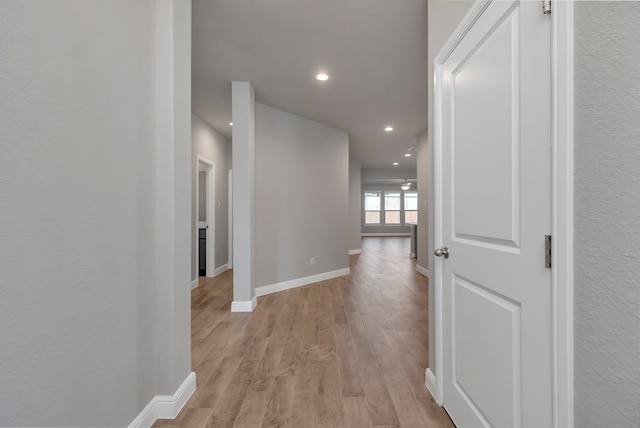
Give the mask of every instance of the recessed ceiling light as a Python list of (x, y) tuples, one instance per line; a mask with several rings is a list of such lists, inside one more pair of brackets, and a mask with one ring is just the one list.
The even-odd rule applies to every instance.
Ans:
[(406, 157), (410, 157), (413, 155), (409, 153), (405, 153), (404, 156)]
[(321, 73), (316, 76), (317, 81), (318, 80), (321, 81), (325, 81), (329, 79), (329, 76), (325, 73)]
[(232, 126), (233, 126), (233, 122), (230, 122), (229, 125)]
[(394, 162), (393, 165), (396, 166), (398, 165), (398, 162)]
[(393, 131), (393, 127), (389, 126), (385, 127), (384, 130), (388, 132)]

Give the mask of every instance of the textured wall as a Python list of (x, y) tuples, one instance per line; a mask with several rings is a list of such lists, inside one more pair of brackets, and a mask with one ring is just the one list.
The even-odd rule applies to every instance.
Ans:
[(575, 2), (575, 9), (575, 307), (575, 426), (579, 428), (604, 427), (637, 428), (640, 424), (640, 28), (640, 2)]
[[(4, 1), (0, 1), (0, 272), (0, 426), (127, 426), (156, 394), (172, 394), (189, 373), (190, 351), (188, 182), (189, 160), (190, 3), (167, 0), (57, 1)], [(161, 123), (170, 132), (160, 133)]]
[(349, 250), (357, 250), (361, 249), (361, 211), (362, 207), (361, 194), (361, 162), (354, 160), (350, 160), (349, 165)]
[[(155, 79), (155, 156), (153, 160), (155, 169), (157, 234), (155, 266), (157, 296), (155, 318), (139, 317), (146, 323), (153, 322), (157, 327), (158, 341), (154, 355), (158, 365), (156, 394), (172, 395), (189, 374), (191, 366), (191, 303), (190, 294), (191, 190), (191, 2), (183, 0), (155, 0)], [(152, 247), (144, 246), (139, 251), (151, 251)], [(143, 175), (149, 172), (141, 169), (138, 173)]]
[(231, 147), (230, 142), (221, 134), (193, 113), (192, 118), (192, 192), (192, 232), (191, 259), (192, 263), (191, 276), (192, 280), (196, 279), (197, 275), (196, 246), (198, 242), (197, 233), (197, 223), (195, 223), (196, 202), (195, 193), (195, 183), (198, 166), (197, 159), (198, 155), (214, 163), (215, 167), (215, 268), (220, 267), (228, 262), (229, 248), (228, 231), (229, 219), (228, 171), (231, 166), (229, 162)]
[[(349, 179), (349, 137), (345, 132), (256, 102), (256, 287), (264, 286), (346, 268), (348, 267)], [(316, 265), (310, 266), (310, 257), (315, 257)]]
[[(169, 3), (117, 1), (90, 2), (69, 0), (56, 2), (0, 1), (0, 153), (0, 243), (0, 282), (3, 286), (0, 319), (0, 426), (127, 426), (156, 393), (174, 393), (173, 386), (189, 374), (189, 323), (186, 327), (186, 350), (177, 343), (185, 331), (177, 326), (178, 319), (189, 318), (189, 309), (176, 316), (172, 310), (179, 307), (180, 291), (174, 290), (176, 268), (161, 288), (157, 282), (158, 249), (174, 255), (177, 229), (158, 229), (158, 210), (170, 211), (171, 196), (166, 204), (158, 198), (156, 183), (161, 177), (174, 184), (175, 158), (183, 153), (172, 145), (183, 124), (173, 121), (178, 112), (171, 96), (169, 114), (159, 116), (177, 132), (164, 138), (162, 148), (156, 140), (157, 90), (169, 91), (177, 97), (183, 93), (176, 85), (176, 74), (162, 86), (156, 80), (157, 53), (175, 52), (173, 33), (153, 20), (160, 9), (171, 21), (178, 11)], [(168, 329), (160, 333), (157, 325), (158, 299), (172, 307), (166, 314)], [(172, 164), (172, 169), (157, 170), (157, 157), (162, 156)], [(168, 388), (161, 388), (159, 372), (165, 368)], [(157, 29), (166, 29), (166, 39), (157, 39)], [(181, 281), (188, 298), (188, 273)], [(183, 372), (175, 363), (184, 354)], [(185, 21), (171, 26), (177, 32)]]

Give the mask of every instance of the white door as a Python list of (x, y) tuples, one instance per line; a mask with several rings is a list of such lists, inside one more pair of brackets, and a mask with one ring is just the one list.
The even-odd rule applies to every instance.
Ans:
[(542, 13), (541, 2), (495, 1), (488, 5), (442, 64), (439, 84), (441, 112), (436, 126), (440, 125), (442, 165), (442, 245), (448, 247), (450, 256), (436, 258), (436, 264), (441, 263), (443, 299), (444, 357), (444, 405), (459, 428), (489, 427), (498, 428), (546, 428), (552, 426), (553, 358), (551, 271), (545, 267), (545, 235), (551, 231), (550, 158), (551, 154), (550, 17)]

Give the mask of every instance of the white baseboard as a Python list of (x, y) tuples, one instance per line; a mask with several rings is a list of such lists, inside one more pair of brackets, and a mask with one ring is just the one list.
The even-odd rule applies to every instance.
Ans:
[(427, 277), (428, 278), (430, 277), (430, 273), (429, 270), (421, 266), (416, 264), (416, 271), (421, 274)]
[(215, 269), (214, 272), (213, 277), (216, 277), (228, 270), (229, 270), (229, 266), (228, 263), (225, 264)]
[(425, 371), (425, 385), (426, 387), (439, 405), (442, 405), (442, 403), (438, 401), (437, 390), (437, 381), (435, 376), (432, 371), (428, 367)]
[[(257, 305), (257, 295), (256, 296), (250, 301), (233, 301), (231, 305), (231, 312), (252, 312)], [(256, 295), (257, 293), (257, 288), (256, 290)]]
[(129, 424), (128, 428), (150, 428), (157, 419), (174, 419), (194, 392), (196, 388), (196, 374), (192, 371), (173, 395), (169, 396), (165, 396), (159, 395), (154, 397), (136, 418)]
[(366, 237), (379, 237), (394, 236), (398, 237), (411, 236), (410, 233), (405, 233), (400, 232), (396, 233), (361, 233), (361, 236)]
[(351, 249), (353, 250), (349, 250), (348, 254), (351, 255), (361, 254), (362, 252), (362, 250), (360, 249)]
[(198, 287), (199, 282), (199, 278), (197, 278), (191, 281), (191, 290), (193, 290)]
[(346, 268), (337, 270), (292, 280), (260, 287), (256, 287), (256, 295), (261, 296), (302, 286), (331, 279), (342, 276), (349, 275), (350, 273), (350, 268)]

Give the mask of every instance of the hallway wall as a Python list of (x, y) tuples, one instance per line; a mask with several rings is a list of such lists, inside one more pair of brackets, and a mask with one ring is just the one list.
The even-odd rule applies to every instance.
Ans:
[(348, 247), (350, 251), (355, 250), (361, 250), (361, 212), (362, 208), (361, 185), (361, 162), (354, 160), (350, 160), (349, 163), (349, 245)]
[(228, 171), (231, 167), (231, 142), (196, 115), (192, 113), (192, 187), (191, 191), (192, 217), (191, 266), (191, 279), (195, 280), (198, 276), (196, 253), (196, 248), (198, 244), (197, 223), (195, 223), (196, 213), (195, 181), (197, 176), (198, 165), (197, 156), (202, 156), (215, 164), (215, 267), (218, 268), (228, 263), (229, 259), (229, 217)]
[(190, 2), (166, 0), (136, 0), (32, 2), (28, 0), (0, 1), (0, 165), (0, 285), (0, 426), (128, 426), (155, 395), (172, 395), (190, 372), (189, 242)]
[[(269, 285), (348, 268), (349, 178), (349, 138), (347, 133), (328, 126), (260, 103), (256, 103), (256, 142), (255, 146), (256, 208), (256, 287)], [(310, 265), (310, 257), (315, 257), (315, 265)]]
[(575, 239), (574, 244), (575, 272), (574, 296), (575, 310), (575, 427), (640, 427), (640, 30), (640, 2), (575, 2), (575, 189)]

